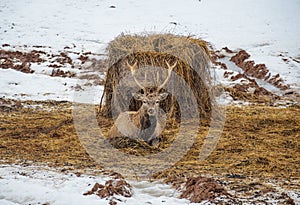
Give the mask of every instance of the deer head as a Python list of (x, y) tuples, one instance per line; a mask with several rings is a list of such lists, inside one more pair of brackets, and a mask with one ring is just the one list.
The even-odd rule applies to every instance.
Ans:
[(168, 94), (169, 93), (165, 92), (160, 93), (161, 89), (167, 84), (170, 79), (172, 71), (177, 64), (177, 62), (174, 63), (171, 67), (167, 61), (165, 61), (168, 67), (168, 73), (167, 77), (163, 83), (157, 87), (155, 91), (151, 92), (147, 91), (145, 87), (136, 79), (135, 74), (137, 63), (135, 61), (134, 65), (130, 65), (126, 60), (127, 65), (130, 69), (131, 73), (136, 84), (142, 89), (143, 93), (144, 94), (138, 93), (134, 93), (133, 96), (135, 100), (143, 102), (142, 103), (141, 110), (144, 114), (148, 114), (150, 116), (157, 116), (158, 111), (159, 107), (159, 103), (167, 98)]

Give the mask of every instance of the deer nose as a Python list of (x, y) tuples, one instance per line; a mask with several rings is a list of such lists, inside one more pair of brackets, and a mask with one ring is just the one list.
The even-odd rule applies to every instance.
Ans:
[(148, 109), (148, 111), (149, 115), (153, 115), (154, 114), (154, 110), (155, 109), (152, 108)]

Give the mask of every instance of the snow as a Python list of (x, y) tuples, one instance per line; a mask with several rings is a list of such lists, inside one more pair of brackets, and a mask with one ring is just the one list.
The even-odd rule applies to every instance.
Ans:
[[(170, 32), (182, 35), (194, 35), (208, 41), (217, 49), (227, 46), (231, 49), (245, 49), (257, 63), (265, 63), (272, 74), (279, 74), (293, 89), (300, 90), (299, 80), (300, 76), (300, 27), (298, 19), (300, 18), (300, 2), (296, 0), (289, 1), (275, 0), (256, 1), (250, 0), (241, 1), (235, 0), (192, 0), (184, 2), (180, 0), (164, 1), (140, 1), (134, 0), (130, 1), (112, 0), (101, 1), (97, 0), (86, 1), (82, 0), (76, 1), (68, 0), (64, 1), (56, 0), (49, 0), (41, 1), (37, 0), (17, 1), (2, 0), (0, 6), (0, 42), (16, 46), (27, 46), (42, 45), (55, 52), (59, 52), (66, 46), (72, 47), (72, 51), (88, 51), (103, 54), (108, 42), (123, 32), (128, 33), (135, 33), (154, 32), (163, 33)], [(28, 99), (30, 95), (35, 99), (65, 100), (72, 101), (72, 88), (62, 85), (64, 78), (46, 79), (58, 86), (36, 87), (31, 92), (30, 87), (20, 91), (20, 86), (12, 86), (6, 84), (14, 80), (15, 72), (8, 72), (2, 72), (0, 77), (2, 89), (0, 94), (11, 98)], [(45, 80), (45, 76), (38, 75), (34, 77), (27, 74), (19, 77), (23, 79), (41, 81)], [(33, 66), (35, 70), (41, 72), (44, 68), (42, 64), (38, 66)], [(68, 85), (74, 86), (74, 80), (68, 80)], [(283, 62), (282, 58), (288, 58), (287, 62)], [(96, 94), (101, 95), (97, 87)], [(98, 100), (88, 103), (98, 103)], [(79, 81), (80, 86), (84, 85)], [(21, 82), (25, 85), (29, 83)], [(46, 68), (45, 73), (49, 72)], [(8, 82), (4, 83), (5, 78)]]
[[(24, 100), (34, 100), (39, 101), (48, 100), (69, 101), (73, 101), (75, 93), (78, 97), (75, 99), (82, 99), (84, 100), (79, 100), (76, 102), (86, 103), (91, 102), (89, 103), (99, 104), (103, 88), (102, 86), (87, 87), (84, 91), (76, 91), (75, 88), (78, 84), (83, 84), (87, 81), (76, 79), (56, 77), (51, 77), (46, 75), (40, 74), (27, 74), (13, 70), (9, 69), (0, 69), (0, 76), (5, 76), (5, 78), (1, 79), (0, 84), (1, 89), (0, 91), (0, 95), (9, 98), (14, 98)], [(83, 93), (86, 94), (87, 93), (96, 94), (92, 100), (86, 101), (80, 97)]]
[[(40, 204), (63, 205), (81, 205), (108, 204), (109, 200), (105, 198), (103, 199), (95, 195), (82, 195), (91, 189), (95, 183), (105, 184), (103, 183), (111, 178), (103, 175), (94, 175), (84, 174), (77, 176), (73, 173), (63, 173), (53, 168), (38, 166), (28, 166), (24, 167), (19, 165), (0, 165), (0, 204), (3, 205)], [(136, 181), (129, 181), (133, 188), (133, 196), (129, 198), (118, 196), (113, 196), (118, 200), (118, 204), (128, 204), (132, 205), (151, 204), (157, 205), (160, 204), (174, 204), (183, 205), (190, 204), (188, 200), (178, 198), (178, 192), (168, 185), (158, 182)]]
[[(200, 203), (192, 203), (185, 199), (178, 199), (180, 193), (168, 185), (158, 181), (154, 182), (144, 181), (126, 180), (132, 187), (132, 197), (127, 198), (119, 195), (115, 195), (107, 198), (102, 199), (95, 195), (82, 195), (91, 190), (95, 183), (103, 184), (112, 178), (106, 175), (96, 174), (91, 170), (79, 171), (82, 174), (78, 175), (78, 171), (61, 171), (61, 168), (50, 168), (46, 166), (10, 165), (2, 164), (0, 167), (0, 204), (3, 205), (47, 204), (56, 205), (90, 205), (99, 204), (107, 205), (111, 201), (115, 201), (120, 205), (146, 205), (150, 204), (155, 205), (173, 204), (180, 205), (204, 205), (215, 204), (204, 200)], [(274, 183), (269, 183), (270, 186), (279, 190), (278, 193), (270, 193), (270, 199), (261, 200), (273, 204), (277, 204), (277, 201), (271, 197), (272, 194), (278, 199), (280, 199), (280, 193), (287, 193), (293, 199), (296, 204), (300, 204), (300, 195), (299, 190), (288, 190), (277, 187)], [(247, 198), (243, 198), (243, 204), (252, 204), (256, 202), (247, 202)], [(258, 196), (256, 203), (260, 200)], [(221, 200), (227, 200), (219, 198)]]
[[(282, 49), (288, 48), (294, 50), (296, 42), (300, 41), (298, 22), (300, 3), (294, 0), (287, 3), (281, 0), (266, 0), (262, 2), (249, 0), (242, 1), (228, 0), (224, 3), (218, 0), (204, 1), (192, 1), (183, 2), (179, 0), (165, 1), (154, 0), (145, 2), (137, 1), (123, 1), (119, 0), (109, 1), (74, 1), (68, 0), (63, 2), (58, 0), (50, 1), (43, 1), (33, 0), (20, 2), (16, 1), (2, 0), (2, 30), (8, 30), (1, 39), (13, 44), (36, 44), (46, 45), (53, 41), (57, 45), (66, 45), (77, 42), (90, 49), (90, 46), (99, 49), (99, 44), (106, 43), (120, 33), (126, 31), (134, 32), (153, 31), (168, 31), (172, 30), (177, 33), (186, 33), (190, 32), (205, 37), (215, 44), (221, 46), (228, 44), (235, 48), (244, 47), (250, 47), (267, 43), (277, 45), (283, 45)], [(14, 22), (14, 29), (9, 29)], [(176, 26), (169, 22), (177, 22)], [(113, 5), (117, 8), (109, 8)]]

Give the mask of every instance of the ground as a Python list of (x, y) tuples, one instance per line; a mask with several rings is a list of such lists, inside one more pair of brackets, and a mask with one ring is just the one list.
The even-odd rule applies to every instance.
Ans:
[[(208, 176), (216, 180), (229, 192), (242, 198), (258, 193), (257, 200), (269, 200), (265, 193), (282, 193), (281, 189), (288, 191), (299, 190), (299, 161), (300, 145), (298, 141), (300, 119), (298, 106), (293, 106), (286, 108), (282, 108), (259, 105), (242, 107), (230, 106), (226, 108), (226, 122), (222, 136), (214, 152), (205, 160), (200, 162), (197, 158), (204, 138), (200, 135), (196, 142), (186, 156), (173, 166), (168, 169), (153, 175), (151, 180), (162, 179), (171, 184), (177, 184), (188, 177), (195, 176)], [(72, 117), (72, 104), (67, 102), (42, 102), (28, 101), (22, 102), (10, 100), (5, 101), (1, 100), (1, 145), (0, 150), (2, 164), (39, 165), (45, 165), (69, 172), (85, 172), (85, 170), (93, 170), (99, 172), (106, 170), (88, 154), (77, 136)], [(201, 134), (207, 133), (207, 127), (202, 127)]]
[[(235, 0), (217, 1), (191, 1), (183, 2), (179, 0), (165, 1), (89, 1), (55, 0), (43, 1), (29, 0), (25, 2), (2, 0), (0, 7), (0, 205), (37, 204), (53, 205), (62, 204), (183, 204), (300, 204), (300, 134), (300, 86), (299, 82), (300, 50), (299, 1), (284, 2), (279, 0), (247, 1), (240, 2)], [(92, 121), (86, 110), (98, 111), (108, 66), (106, 48), (108, 43), (117, 36), (128, 33), (145, 35), (151, 33), (169, 33), (200, 38), (208, 42), (212, 57), (211, 77), (215, 82), (214, 87), (223, 91), (216, 99), (225, 109), (226, 118), (222, 134), (211, 154), (201, 162), (198, 157), (205, 137), (209, 130), (209, 122), (202, 121), (195, 141), (186, 153), (177, 162), (143, 178), (134, 174), (139, 160), (125, 166), (132, 174), (123, 174), (125, 179), (112, 168), (115, 162), (102, 164), (85, 146), (93, 145), (94, 139), (83, 141), (75, 122), (74, 107), (85, 119), (87, 124)], [(118, 144), (120, 152), (134, 155), (147, 155), (165, 150), (171, 142), (167, 138), (156, 149), (140, 142)], [(98, 115), (96, 121), (104, 133), (113, 122)], [(175, 131), (166, 129), (164, 137)], [(105, 151), (99, 153), (105, 159)]]

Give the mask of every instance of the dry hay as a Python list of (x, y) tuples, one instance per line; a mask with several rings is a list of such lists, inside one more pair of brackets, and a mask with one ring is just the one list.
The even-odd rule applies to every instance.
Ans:
[[(179, 78), (183, 79), (192, 92), (196, 99), (200, 117), (208, 119), (211, 115), (211, 111), (214, 101), (210, 90), (211, 86), (209, 69), (210, 61), (210, 54), (206, 42), (189, 37), (170, 35), (172, 34), (160, 35), (152, 34), (154, 35), (121, 35), (111, 42), (107, 48), (109, 65), (104, 91), (105, 103), (101, 110), (102, 115), (108, 117), (115, 117), (121, 112), (129, 110), (134, 111), (138, 110), (141, 104), (132, 98), (132, 91), (143, 91), (136, 89), (137, 87), (129, 74), (129, 69), (124, 62), (128, 61), (131, 65), (137, 61), (138, 70), (145, 69), (145, 73), (149, 72), (145, 80), (140, 76), (140, 82), (145, 81), (144, 86), (153, 92), (153, 89), (159, 85), (159, 82), (163, 82), (163, 78), (156, 77), (156, 67), (167, 68), (166, 62), (169, 62), (170, 65), (177, 61), (177, 65), (173, 70)], [(189, 112), (189, 107), (194, 105), (187, 93), (186, 89), (182, 89), (182, 83), (178, 80), (172, 80), (167, 87), (167, 91), (172, 95), (160, 105), (163, 110), (179, 120), (182, 112)], [(165, 72), (160, 69), (160, 77), (164, 75), (166, 71)], [(178, 101), (185, 105), (179, 108)], [(181, 97), (175, 99), (174, 93)], [(149, 81), (156, 84), (148, 85)]]
[[(299, 140), (300, 122), (299, 107), (279, 108), (260, 106), (250, 106), (248, 107), (228, 107), (226, 111), (226, 122), (221, 139), (213, 153), (205, 160), (201, 162), (198, 159), (201, 146), (203, 142), (203, 135), (207, 134), (208, 126), (202, 127), (193, 146), (187, 154), (176, 164), (173, 167), (153, 175), (158, 178), (167, 178), (171, 181), (188, 175), (207, 174), (218, 175), (235, 174), (247, 177), (252, 176), (258, 177), (275, 178), (300, 179), (300, 144)], [(43, 104), (34, 102), (26, 102), (27, 106), (22, 106), (17, 102), (11, 102), (12, 105), (18, 105), (12, 109), (6, 109), (7, 105), (0, 107), (0, 154), (2, 162), (14, 163), (20, 161), (32, 161), (38, 163), (46, 163), (51, 166), (61, 166), (92, 167), (99, 166), (87, 153), (78, 137), (73, 122), (72, 109), (72, 104), (68, 103), (48, 102)], [(103, 118), (102, 124), (109, 124), (109, 122)], [(6, 104), (10, 103), (6, 100)]]
[(49, 166), (60, 167), (72, 167), (76, 168), (85, 167), (99, 167), (90, 157), (85, 151), (78, 139), (73, 123), (73, 119), (71, 113), (71, 104), (66, 102), (54, 102), (56, 101), (40, 102), (28, 101), (24, 102), (0, 99), (0, 129), (0, 158), (3, 163), (45, 163)]
[(195, 144), (182, 161), (178, 162), (174, 167), (157, 174), (156, 177), (165, 177), (172, 181), (179, 177), (186, 176), (189, 174), (191, 169), (195, 170), (199, 170), (198, 174), (205, 173), (213, 173), (217, 174), (224, 173), (234, 174), (242, 176), (250, 176), (266, 178), (283, 178), (287, 177), (291, 179), (300, 180), (300, 145), (299, 141), (300, 121), (299, 107), (295, 106), (287, 108), (281, 108), (261, 106), (251, 106), (247, 107), (227, 107), (226, 114), (226, 121), (222, 135), (214, 152), (204, 161), (199, 161), (198, 157), (202, 142), (199, 134)]

